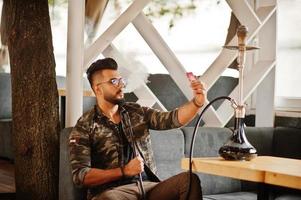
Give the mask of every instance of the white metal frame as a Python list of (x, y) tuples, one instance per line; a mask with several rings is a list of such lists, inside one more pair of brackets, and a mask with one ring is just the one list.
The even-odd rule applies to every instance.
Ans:
[[(247, 77), (243, 80), (244, 86), (244, 101), (257, 89), (256, 102), (257, 107), (256, 116), (256, 124), (259, 126), (273, 126), (274, 112), (274, 89), (276, 57), (276, 19), (277, 4), (276, 0), (227, 0), (227, 2), (240, 23), (248, 27), (249, 31), (247, 43), (252, 43), (255, 38), (261, 48), (260, 52), (254, 54), (253, 66), (245, 73)], [(68, 53), (67, 71), (77, 69), (75, 73), (67, 73), (67, 76), (71, 76), (67, 84), (72, 91), (77, 90), (80, 86), (81, 82), (75, 88), (73, 80), (79, 80), (79, 74), (85, 68), (101, 53), (107, 56), (112, 56), (122, 63), (126, 65), (126, 61), (122, 58), (121, 53), (111, 44), (115, 38), (129, 23), (133, 23), (134, 26), (158, 58), (168, 71), (173, 79), (188, 99), (192, 98), (192, 93), (189, 88), (189, 84), (185, 76), (185, 69), (175, 55), (162, 38), (158, 32), (142, 12), (143, 9), (151, 0), (135, 0), (90, 47), (87, 48), (84, 53), (84, 61), (82, 61), (83, 53), (82, 34), (78, 34), (76, 40), (74, 36), (79, 33), (68, 29), (68, 37), (74, 37), (68, 41), (68, 47), (73, 41), (79, 49), (68, 48)], [(236, 52), (223, 49), (220, 54), (202, 76), (201, 78), (209, 90), (212, 86), (225, 70), (233, 61), (237, 56)], [(204, 118), (205, 126), (224, 126), (233, 114), (233, 110), (225, 101), (218, 110), (211, 108), (206, 113)], [(67, 109), (66, 114), (67, 122), (67, 126), (72, 126), (77, 121), (73, 119), (80, 117), (80, 112), (72, 112), (82, 107), (79, 101), (68, 106), (68, 99), (82, 99), (82, 93), (71, 92), (67, 94)], [(139, 103), (148, 106), (153, 106), (156, 102), (164, 111), (164, 107), (146, 85), (134, 91), (139, 99)], [(69, 5), (69, 16), (70, 24), (74, 21), (80, 19), (85, 15), (81, 4), (76, 0), (72, 0), (68, 3), (79, 7)], [(237, 41), (236, 36), (227, 45), (236, 45)], [(71, 64), (71, 60), (80, 54), (82, 55), (77, 57), (77, 65)], [(237, 98), (237, 88), (229, 95), (234, 98)], [(82, 11), (76, 13), (71, 9), (78, 9)], [(81, 70), (77, 67), (81, 64)], [(78, 27), (78, 20), (76, 26)]]

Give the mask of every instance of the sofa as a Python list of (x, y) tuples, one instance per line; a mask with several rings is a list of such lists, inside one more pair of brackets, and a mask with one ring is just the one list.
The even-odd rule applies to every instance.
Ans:
[[(159, 177), (163, 180), (178, 173), (182, 172), (180, 162), (183, 157), (188, 157), (189, 153), (190, 143), (194, 127), (182, 127), (184, 128), (161, 131), (151, 130), (151, 137), (153, 149)], [(301, 129), (280, 127), (272, 128), (263, 128), (247, 127), (246, 134), (249, 140), (257, 150), (259, 155), (268, 155), (291, 158), (301, 159)], [(199, 173), (197, 173), (200, 178), (204, 199), (229, 200), (253, 200), (257, 199), (258, 184), (246, 181)], [(68, 143), (68, 137), (72, 128), (67, 128), (61, 131), (60, 140), (60, 167), (59, 190), (59, 200), (76, 200), (85, 199), (85, 188), (75, 188), (71, 179), (71, 172), (69, 164)], [(205, 157), (218, 156), (218, 150), (231, 134), (231, 130), (227, 128), (213, 128), (201, 127), (198, 131), (195, 143), (194, 157)], [(300, 191), (276, 186), (270, 186), (270, 199), (283, 200), (294, 200), (301, 199), (301, 195)]]
[[(250, 141), (257, 149), (260, 155), (269, 155), (301, 159), (301, 123), (300, 118), (282, 119), (276, 117), (275, 124), (280, 124), (284, 126), (299, 127), (300, 129), (279, 127), (275, 128), (246, 128), (246, 134)], [(181, 172), (180, 163), (181, 158), (188, 156), (190, 143), (193, 127), (184, 127), (184, 128), (165, 131), (158, 133), (158, 131), (151, 131), (152, 142), (159, 176), (164, 179)], [(257, 184), (221, 177), (203, 174), (199, 173), (204, 195), (208, 199), (256, 199)], [(11, 83), (10, 74), (4, 73), (0, 73), (0, 158), (14, 160), (11, 137), (12, 131)], [(75, 188), (71, 180), (71, 174), (69, 166), (67, 139), (71, 129), (67, 128), (62, 130), (60, 137), (60, 176), (59, 187), (61, 200), (84, 199), (84, 189)], [(230, 135), (231, 131), (226, 128), (200, 128), (196, 140), (194, 154), (195, 157), (206, 156), (218, 156), (218, 150)], [(148, 84), (153, 92), (168, 109), (174, 108), (187, 101), (177, 87), (173, 80), (167, 75), (158, 74), (149, 76), (150, 81)], [(208, 99), (223, 95), (227, 95), (235, 85), (235, 79), (227, 77), (221, 77), (219, 81), (212, 87), (208, 93)], [(301, 199), (298, 191), (289, 190), (285, 188), (272, 187), (272, 197), (278, 200), (293, 199)], [(91, 97), (84, 97), (83, 110), (86, 110), (95, 104), (95, 98)], [(65, 88), (65, 78), (57, 76), (57, 82), (58, 88)], [(126, 95), (126, 99), (130, 101), (136, 101), (135, 95)], [(86, 79), (84, 81), (84, 88), (89, 90), (89, 85)], [(65, 98), (60, 97), (60, 106)], [(60, 116), (63, 124), (64, 116)], [(193, 122), (188, 125), (193, 125)], [(214, 106), (217, 108), (218, 104)]]
[(12, 108), (11, 87), (11, 79), (10, 74), (6, 73), (0, 73), (0, 158), (13, 159), (12, 140), (11, 136), (12, 124)]

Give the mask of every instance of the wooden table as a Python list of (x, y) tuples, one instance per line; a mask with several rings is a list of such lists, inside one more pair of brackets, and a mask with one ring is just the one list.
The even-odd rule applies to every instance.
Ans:
[[(65, 117), (66, 101), (66, 90), (63, 88), (58, 88), (58, 91), (60, 99), (60, 106), (61, 110), (60, 111), (60, 115), (61, 127), (65, 127)], [(91, 90), (84, 90), (83, 93), (83, 97), (95, 97), (95, 95), (93, 91)]]
[[(238, 179), (251, 181), (264, 183), (281, 186), (293, 188), (301, 190), (301, 160), (284, 158), (268, 156), (259, 156), (250, 161), (227, 161), (222, 158), (218, 157), (193, 158), (193, 162), (192, 169), (195, 171), (210, 174), (234, 178)], [(189, 158), (183, 158), (181, 164), (183, 169), (189, 170)]]
[[(92, 90), (84, 90), (83, 92), (83, 96), (90, 97), (95, 97), (95, 95)], [(59, 96), (66, 96), (66, 90), (62, 88), (59, 88), (58, 90)]]

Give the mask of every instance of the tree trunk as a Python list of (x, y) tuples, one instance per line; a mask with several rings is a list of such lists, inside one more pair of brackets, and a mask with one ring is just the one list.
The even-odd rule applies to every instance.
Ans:
[(15, 148), (15, 167), (17, 199), (40, 200), (58, 200), (58, 182), (59, 142), (58, 138), (59, 128), (58, 103), (58, 95), (56, 82), (55, 63), (53, 52), (52, 39), (48, 5), (48, 0), (4, 0), (3, 10), (5, 11), (6, 25), (5, 30), (7, 34), (7, 38), (10, 60), (12, 87), (12, 101), (13, 137)]

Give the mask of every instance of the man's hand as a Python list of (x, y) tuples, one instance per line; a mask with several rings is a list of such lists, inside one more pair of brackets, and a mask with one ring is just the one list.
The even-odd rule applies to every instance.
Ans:
[(124, 166), (124, 172), (125, 176), (134, 176), (144, 171), (144, 166), (143, 159), (139, 156), (135, 157), (134, 159), (130, 160), (128, 164)]
[(192, 100), (185, 104), (181, 106), (178, 110), (178, 120), (181, 125), (185, 125), (186, 124), (190, 121), (192, 120), (199, 110), (204, 104), (206, 99), (206, 90), (204, 84), (199, 80), (198, 80), (196, 76), (195, 76), (190, 72), (186, 74), (190, 82), (190, 85), (193, 91), (194, 97)]
[(127, 176), (129, 177), (134, 176), (144, 171), (144, 166), (143, 159), (139, 156), (138, 156), (133, 159), (126, 165), (124, 166), (123, 171), (124, 175), (119, 167), (113, 169), (109, 169), (103, 170), (104, 169), (91, 168), (91, 170), (89, 170), (84, 178), (84, 180), (83, 185), (88, 186), (95, 186), (111, 182), (119, 179), (123, 177), (120, 176)]
[(193, 90), (194, 98), (194, 102), (196, 105), (196, 106), (200, 107), (204, 105), (206, 98), (206, 89), (203, 83), (201, 83), (201, 81), (197, 79), (191, 81), (191, 87)]

